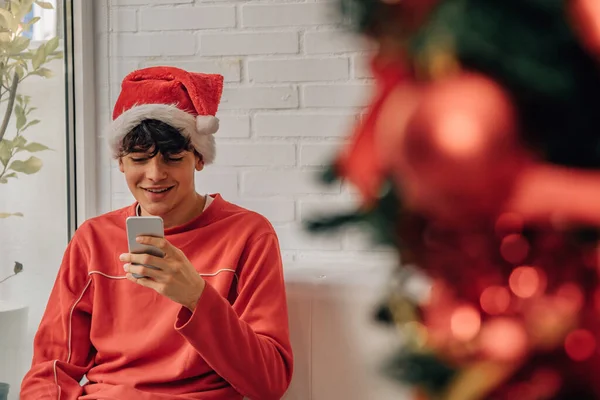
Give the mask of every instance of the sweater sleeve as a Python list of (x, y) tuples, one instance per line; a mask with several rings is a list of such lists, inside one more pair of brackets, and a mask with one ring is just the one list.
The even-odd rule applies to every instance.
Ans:
[(217, 373), (232, 385), (239, 393), (253, 400), (277, 400), (281, 398), (290, 384), (293, 368), (293, 358), (289, 335), (287, 306), (282, 264), (277, 238), (273, 232), (261, 236), (247, 246), (241, 259), (237, 298), (232, 305), (207, 283), (194, 312), (182, 307), (177, 319), (175, 327)]
[(90, 340), (91, 308), (91, 280), (87, 275), (86, 258), (77, 240), (77, 234), (69, 244), (65, 253), (44, 314), (35, 336), (32, 365), (21, 385), (21, 400), (76, 400), (83, 392), (79, 383), (86, 372), (91, 368), (94, 357), (93, 350)]

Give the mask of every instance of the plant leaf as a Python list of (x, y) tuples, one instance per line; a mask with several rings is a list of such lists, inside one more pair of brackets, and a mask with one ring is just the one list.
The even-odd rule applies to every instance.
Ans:
[(25, 146), (24, 149), (29, 152), (37, 152), (46, 150), (50, 150), (50, 148), (42, 144), (34, 142), (32, 142)]
[(8, 45), (11, 40), (11, 35), (7, 32), (0, 32), (0, 43), (5, 46)]
[(18, 172), (24, 173), (29, 175), (33, 174), (37, 172), (42, 168), (43, 164), (41, 160), (36, 157), (32, 156), (25, 161), (15, 160), (10, 164), (9, 169)]
[(23, 214), (21, 213), (1, 213), (0, 211), (0, 219), (7, 218), (8, 218), (12, 216), (16, 216), (23, 217)]
[(22, 105), (16, 104), (14, 108), (14, 112), (16, 116), (16, 126), (17, 130), (21, 130), (26, 123), (27, 121)]
[(19, 262), (15, 262), (14, 269), (13, 268), (14, 274), (17, 274), (23, 271), (23, 264)]
[(62, 59), (63, 57), (63, 52), (57, 52), (52, 54), (48, 57), (47, 62), (48, 62), (59, 59)]
[(16, 20), (11, 12), (4, 8), (0, 7), (0, 16), (2, 21), (0, 21), (0, 27), (7, 28), (12, 32), (14, 32), (17, 30), (18, 24)]
[(26, 145), (27, 141), (23, 136), (17, 136), (13, 141), (13, 146), (14, 148), (23, 149), (25, 148), (25, 143)]
[(35, 3), (42, 8), (47, 9), (53, 9), (53, 7), (51, 3), (44, 1), (36, 0)]
[(6, 174), (0, 178), (0, 184), (6, 184), (9, 182), (9, 178), (18, 178), (17, 174), (13, 172), (12, 173)]
[(15, 20), (20, 24), (26, 12), (23, 12), (24, 7), (21, 7), (21, 5), (19, 1), (11, 1), (11, 7), (10, 11), (14, 16)]
[[(17, 2), (12, 1), (12, 8), (11, 10), (17, 19), (20, 21), (31, 11), (33, 3), (33, 0), (20, 0)], [(15, 3), (18, 3), (18, 7), (15, 7)]]
[[(22, 131), (24, 131), (30, 127), (38, 124), (39, 122), (40, 124), (40, 120), (35, 119), (30, 121), (23, 127)], [(32, 110), (28, 110), (27, 114), (30, 114), (28, 113)]]
[(33, 18), (25, 23), (22, 23), (22, 29), (25, 30), (26, 30), (34, 24), (38, 22), (41, 18), (42, 17), (37, 16)]
[(34, 70), (38, 70), (43, 63), (45, 62), (47, 55), (46, 56), (45, 44), (41, 44), (36, 50), (33, 56), (32, 61), (32, 66)]
[(45, 46), (46, 56), (47, 56), (51, 54), (57, 50), (59, 43), (59, 38), (57, 37), (53, 37), (53, 38), (47, 41)]
[(22, 52), (29, 47), (30, 43), (30, 39), (27, 38), (23, 36), (16, 36), (12, 42), (10, 46), (10, 52), (13, 54), (18, 54)]
[(28, 50), (22, 52), (17, 55), (13, 55), (12, 57), (16, 59), (24, 60), (28, 60), (32, 59), (34, 52)]
[(6, 167), (12, 156), (12, 153), (13, 145), (12, 141), (4, 139), (4, 140), (0, 141), (0, 164), (1, 162), (4, 167)]
[(52, 71), (50, 69), (46, 68), (40, 68), (36, 70), (31, 72), (32, 75), (38, 75), (47, 78), (51, 78), (53, 75)]

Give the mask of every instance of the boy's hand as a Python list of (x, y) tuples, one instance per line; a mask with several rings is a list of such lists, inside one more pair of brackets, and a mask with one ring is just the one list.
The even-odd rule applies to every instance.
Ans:
[[(138, 236), (136, 242), (157, 247), (165, 254), (164, 258), (157, 257), (147, 254), (137, 254), (125, 253), (120, 256), (120, 260), (125, 262), (124, 268), (127, 273), (127, 279), (143, 286), (153, 289), (159, 293), (184, 306), (193, 312), (206, 284), (182, 251), (170, 244), (167, 239), (147, 236)], [(148, 268), (143, 265), (132, 265), (135, 264), (143, 264), (152, 266), (159, 269)], [(133, 273), (143, 275), (143, 278), (134, 278)]]

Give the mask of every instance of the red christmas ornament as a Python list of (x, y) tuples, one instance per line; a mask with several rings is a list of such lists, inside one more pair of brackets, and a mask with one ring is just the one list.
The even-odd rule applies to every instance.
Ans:
[(463, 73), (447, 79), (435, 82), (426, 87), (399, 145), (394, 146), (399, 150), (395, 162), (395, 174), (403, 194), (410, 207), (438, 220), (449, 222), (467, 223), (483, 216), (490, 217), (495, 215), (501, 207), (527, 157), (518, 140), (514, 110), (509, 97), (502, 88), (489, 78), (471, 73)]

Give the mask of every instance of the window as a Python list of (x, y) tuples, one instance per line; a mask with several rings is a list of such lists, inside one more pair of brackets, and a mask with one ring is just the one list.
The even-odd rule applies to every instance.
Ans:
[[(65, 249), (70, 237), (74, 204), (72, 200), (73, 180), (74, 117), (72, 109), (73, 59), (72, 46), (64, 45), (65, 32), (71, 32), (71, 27), (65, 26), (72, 18), (65, 19), (65, 10), (71, 11), (72, 0), (44, 0), (52, 5), (53, 9), (45, 9), (36, 5), (23, 19), (25, 23), (36, 17), (41, 18), (23, 32), (23, 36), (31, 40), (30, 48), (35, 49), (57, 35), (60, 43), (50, 54), (49, 61), (43, 65), (52, 77), (31, 76), (23, 80), (18, 86), (17, 92), (19, 99), (14, 107), (22, 107), (22, 99), (28, 99), (31, 110), (27, 121), (40, 120), (26, 129), (17, 129), (19, 122), (15, 114), (11, 117), (4, 139), (13, 140), (19, 135), (30, 143), (40, 144), (32, 147), (33, 153), (25, 151), (16, 154), (11, 162), (16, 160), (24, 162), (32, 155), (41, 161), (41, 169), (36, 172), (26, 171), (0, 185), (0, 213), (10, 213), (18, 215), (0, 219), (0, 281), (11, 275), (16, 262), (23, 264), (23, 272), (0, 284), (0, 382), (10, 384), (9, 400), (18, 400), (20, 383), (31, 362), (33, 338), (43, 313)], [(8, 103), (5, 88), (0, 90), (0, 122), (4, 117)], [(11, 165), (0, 165), (0, 172)], [(0, 383), (0, 398), (2, 398), (2, 387)], [(40, 152), (41, 146), (49, 148)], [(6, 4), (0, 0), (0, 6)]]

